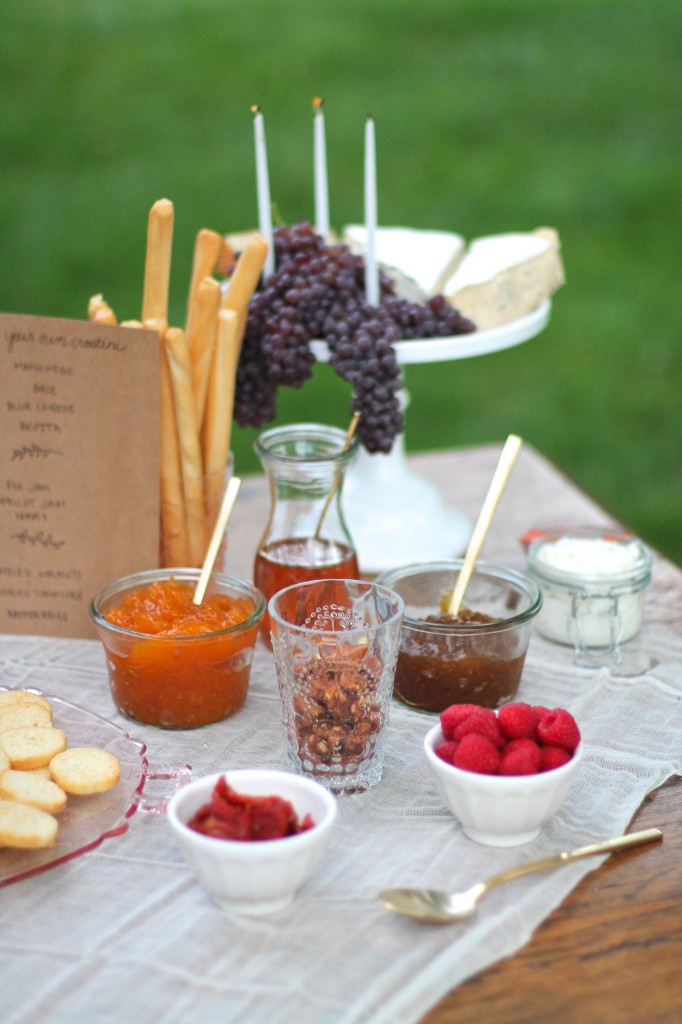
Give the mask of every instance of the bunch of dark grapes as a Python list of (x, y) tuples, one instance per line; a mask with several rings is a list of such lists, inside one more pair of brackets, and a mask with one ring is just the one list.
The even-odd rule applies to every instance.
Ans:
[(385, 300), (387, 308), (400, 331), (400, 340), (408, 340), (418, 338), (430, 338), (445, 337), (469, 333), (475, 330), (475, 325), (463, 316), (440, 294), (431, 298), (423, 305), (398, 298), (394, 296)]
[(353, 411), (360, 413), (357, 431), (360, 440), (369, 452), (389, 452), (395, 438), (404, 429), (398, 394), (403, 380), (392, 342), (400, 340), (400, 333), (385, 306), (373, 307), (360, 302), (332, 308), (324, 326), (324, 336), (330, 351), (329, 363), (340, 376), (351, 384), (354, 394), (352, 405)]
[(275, 419), (276, 413), (276, 394), (277, 386), (270, 380), (268, 363), (263, 353), (261, 341), (263, 313), (262, 307), (264, 293), (257, 293), (251, 300), (236, 377), (234, 401), (234, 417), (241, 426), (258, 427)]
[(306, 221), (277, 228), (274, 235), (276, 269), (251, 300), (237, 376), (234, 413), (239, 425), (258, 427), (275, 418), (277, 387), (286, 386), (297, 388), (310, 378), (315, 360), (309, 341), (318, 338), (327, 342), (330, 366), (353, 387), (352, 409), (361, 413), (357, 432), (364, 447), (371, 452), (388, 452), (403, 426), (398, 397), (402, 375), (392, 344), (407, 338), (446, 336), (474, 331), (474, 325), (459, 315), (440, 295), (422, 306), (396, 297), (392, 282), (382, 274), (380, 278), (380, 306), (374, 307), (366, 304), (364, 259), (342, 245), (326, 245)]

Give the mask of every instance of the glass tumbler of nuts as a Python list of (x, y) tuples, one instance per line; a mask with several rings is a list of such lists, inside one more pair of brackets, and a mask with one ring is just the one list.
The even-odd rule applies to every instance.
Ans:
[(386, 735), (404, 606), (402, 598), (388, 588), (365, 581), (329, 579), (298, 583), (277, 592), (268, 603), (274, 656), (282, 706), (288, 761), (293, 771), (311, 777), (336, 793), (362, 792), (381, 781)]

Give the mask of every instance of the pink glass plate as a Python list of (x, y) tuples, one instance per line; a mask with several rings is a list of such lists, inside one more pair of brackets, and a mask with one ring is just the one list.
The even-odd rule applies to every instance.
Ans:
[[(101, 747), (119, 758), (121, 775), (119, 783), (109, 792), (88, 796), (68, 796), (66, 808), (58, 816), (59, 826), (55, 846), (49, 849), (27, 850), (0, 847), (0, 887), (21, 880), (70, 860), (98, 846), (106, 839), (121, 835), (127, 831), (129, 820), (136, 810), (162, 812), (168, 799), (144, 801), (142, 795), (147, 779), (172, 779), (176, 789), (191, 777), (190, 767), (151, 770), (146, 755), (147, 748), (145, 743), (132, 737), (118, 725), (73, 703), (48, 694), (43, 694), (53, 707), (53, 724), (66, 732), (68, 747), (83, 746)], [(31, 692), (43, 693), (31, 686)]]

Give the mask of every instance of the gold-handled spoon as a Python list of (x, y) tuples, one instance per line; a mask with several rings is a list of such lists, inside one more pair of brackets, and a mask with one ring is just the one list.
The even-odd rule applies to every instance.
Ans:
[[(341, 473), (337, 472), (331, 487), (328, 493), (319, 517), (316, 529), (314, 535), (314, 539), (319, 539), (324, 519), (341, 482)], [(352, 441), (361, 415), (359, 412), (355, 412), (352, 417), (351, 422), (347, 431), (341, 451), (346, 452), (350, 446)]]
[(226, 488), (218, 515), (193, 597), (193, 605), (202, 605), (208, 583), (221, 542), (241, 484), (241, 478), (232, 476)]
[(473, 914), (481, 897), (493, 888), (528, 874), (561, 867), (579, 859), (604, 853), (610, 853), (660, 840), (663, 834), (659, 829), (648, 829), (576, 849), (517, 866), (497, 874), (461, 893), (449, 893), (439, 890), (416, 888), (389, 889), (379, 893), (379, 898), (389, 910), (428, 923), (449, 923), (465, 919)]
[(447, 614), (454, 618), (458, 615), (474, 566), (501, 495), (506, 485), (523, 442), (517, 435), (510, 434), (502, 451), (487, 494), (467, 548), (463, 562), (447, 607)]

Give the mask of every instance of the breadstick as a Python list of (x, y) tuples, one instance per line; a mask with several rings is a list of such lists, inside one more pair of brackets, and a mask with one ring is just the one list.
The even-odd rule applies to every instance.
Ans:
[(160, 497), (161, 503), (161, 566), (187, 566), (190, 562), (188, 535), (185, 513), (179, 448), (175, 424), (174, 407), (170, 371), (164, 350), (161, 357), (160, 374), (161, 426), (162, 431), (160, 447), (161, 457)]
[(121, 322), (120, 326), (124, 327), (133, 328), (143, 328), (143, 325), (141, 321), (132, 319), (134, 320), (126, 320)]
[(234, 310), (221, 310), (218, 316), (218, 328), (206, 404), (206, 412), (202, 437), (206, 483), (206, 503), (209, 522), (220, 506), (224, 482), (223, 475), (229, 458), (239, 340), (238, 333), (238, 316)]
[(168, 322), (168, 301), (174, 217), (174, 208), (172, 202), (166, 199), (159, 199), (152, 207), (149, 214), (148, 224), (142, 315), (143, 322), (154, 320), (161, 321), (165, 327)]
[(96, 314), (105, 303), (102, 293), (99, 293), (91, 296), (88, 302), (88, 320), (92, 322)]
[(236, 262), (236, 254), (233, 247), (227, 238), (223, 238), (220, 251), (217, 258), (215, 266), (215, 272), (218, 276), (225, 277), (232, 273)]
[(192, 388), (192, 369), (189, 349), (184, 331), (178, 328), (169, 328), (166, 334), (166, 349), (174, 401), (176, 427), (180, 453), (180, 462), (185, 500), (190, 565), (201, 565), (205, 554), (206, 546), (202, 458), (194, 398)]
[(192, 383), (197, 412), (197, 421), (200, 427), (203, 420), (206, 400), (206, 396), (217, 329), (217, 320), (221, 297), (221, 289), (219, 284), (213, 277), (207, 277), (199, 284), (189, 319), (189, 328), (186, 335), (192, 362)]
[(113, 324), (117, 323), (116, 317), (108, 303), (104, 299), (103, 295), (101, 293), (91, 296), (88, 305), (88, 321), (95, 322)]
[(169, 365), (167, 361), (163, 326), (155, 322), (149, 322), (144, 325), (145, 329), (156, 330), (159, 337), (160, 365), (160, 509), (161, 527), (160, 560), (162, 566), (189, 566), (189, 551), (185, 518), (179, 446), (176, 432), (174, 404)]
[(212, 275), (216, 267), (223, 245), (223, 238), (218, 232), (203, 228), (198, 232), (195, 241), (192, 272), (190, 282), (187, 310), (186, 332), (189, 337), (193, 303), (200, 284), (204, 279)]
[(222, 300), (221, 308), (233, 310), (238, 314), (238, 337), (240, 348), (246, 322), (249, 302), (257, 286), (262, 269), (264, 265), (268, 249), (267, 243), (263, 237), (254, 233), (250, 238), (237, 262), (236, 266)]
[(105, 304), (94, 314), (93, 323), (112, 325), (117, 325), (117, 319), (111, 307)]

